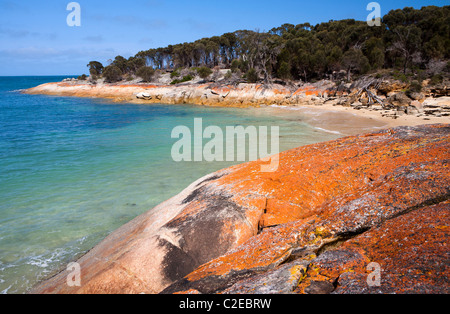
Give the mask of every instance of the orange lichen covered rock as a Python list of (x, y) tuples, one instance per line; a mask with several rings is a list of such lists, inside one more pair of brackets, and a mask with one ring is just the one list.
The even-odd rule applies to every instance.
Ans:
[(265, 228), (278, 225), (292, 221), (301, 219), (310, 215), (310, 213), (303, 208), (297, 205), (277, 199), (267, 199), (265, 210), (260, 222), (260, 227)]
[(310, 85), (297, 90), (286, 87), (282, 85), (240, 84), (236, 86), (226, 85), (218, 85), (214, 83), (202, 84), (164, 85), (112, 83), (108, 84), (102, 83), (94, 84), (75, 81), (71, 82), (47, 83), (24, 91), (30, 94), (40, 94), (66, 96), (106, 98), (118, 101), (123, 101), (139, 103), (191, 104), (209, 106), (234, 107), (258, 107), (262, 105), (272, 105), (309, 104), (312, 96), (323, 95), (326, 91), (323, 87)]
[[(265, 230), (226, 254), (202, 266), (163, 292), (170, 293), (179, 289), (194, 288), (204, 293), (230, 292), (237, 293), (248, 293), (257, 287), (250, 288), (250, 282), (259, 282), (254, 276), (268, 275), (293, 261), (311, 260), (311, 256), (356, 236), (361, 235), (398, 217), (408, 214), (414, 216), (416, 211), (429, 205), (443, 202), (450, 197), (450, 139), (449, 125), (410, 128), (406, 127), (304, 147), (281, 154), (279, 171), (271, 174), (258, 174), (252, 168), (255, 164), (242, 165), (240, 170), (218, 180), (240, 181), (242, 175), (249, 179), (241, 183), (235, 193), (241, 195), (253, 184), (253, 189), (269, 198), (274, 197), (304, 209), (303, 216), (297, 220), (284, 223), (286, 210), (280, 205), (281, 224)], [(337, 277), (347, 269), (365, 269), (374, 259), (357, 246), (350, 252), (343, 251), (330, 268), (337, 273), (333, 275), (319, 271), (316, 279), (308, 279), (315, 271), (315, 263), (309, 268), (306, 280), (315, 284), (294, 290), (304, 293), (328, 293), (334, 291)], [(434, 247), (441, 253), (434, 252), (448, 257), (446, 243), (442, 237), (439, 246)], [(395, 261), (399, 253), (394, 251), (380, 258), (379, 264), (383, 263), (383, 257)], [(392, 228), (390, 241), (396, 241), (396, 236), (403, 236)], [(413, 291), (400, 285), (391, 292)], [(447, 284), (442, 287), (443, 292), (450, 290)], [(266, 289), (276, 291), (279, 287), (268, 288), (266, 282)], [(446, 221), (442, 230), (448, 233)], [(413, 288), (422, 283), (410, 283)], [(425, 241), (421, 245), (425, 247), (430, 244)], [(373, 243), (380, 242), (374, 236)], [(229, 183), (228, 188), (232, 189), (233, 185)], [(240, 291), (237, 286), (246, 288)], [(389, 243), (384, 244), (389, 249)]]
[[(450, 196), (450, 125), (433, 125), (416, 127), (403, 127), (306, 146), (279, 154), (279, 168), (274, 172), (261, 172), (262, 160), (239, 165), (217, 172), (197, 181), (180, 194), (131, 222), (114, 233), (80, 260), (82, 272), (82, 287), (68, 288), (65, 282), (67, 274), (62, 273), (37, 287), (33, 292), (40, 293), (191, 293), (269, 293), (424, 292), (449, 291), (448, 278), (448, 200)], [(382, 266), (382, 287), (377, 290), (367, 288), (367, 267), (373, 261)], [(415, 258), (416, 264), (403, 268), (408, 258)], [(424, 275), (416, 272), (421, 269), (426, 270)]]
[[(450, 285), (449, 277), (450, 273), (450, 254), (447, 246), (449, 233), (447, 229), (450, 224), (450, 202), (446, 201), (436, 205), (423, 207), (392, 219), (347, 241), (337, 248), (325, 252), (311, 262), (307, 276), (296, 288), (296, 292), (301, 293), (321, 292), (316, 287), (332, 286), (335, 293), (448, 293)], [(378, 273), (370, 276), (374, 269), (367, 267), (372, 263), (378, 263)], [(376, 278), (371, 276), (378, 276), (379, 283), (375, 282)]]

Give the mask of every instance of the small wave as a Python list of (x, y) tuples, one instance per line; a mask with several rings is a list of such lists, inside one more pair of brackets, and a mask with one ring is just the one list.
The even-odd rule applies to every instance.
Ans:
[(34, 266), (45, 269), (53, 267), (62, 261), (67, 259), (67, 258), (72, 256), (76, 252), (80, 252), (81, 248), (78, 246), (84, 244), (84, 242), (88, 240), (89, 236), (84, 236), (70, 243), (73, 243), (69, 247), (59, 248), (51, 252), (43, 254), (30, 256), (27, 259), (25, 263)]
[(4, 295), (8, 294), (8, 290), (12, 288), (12, 285), (10, 285), (10, 286), (2, 291), (0, 291), (0, 294)]
[(47, 259), (38, 257), (32, 257), (30, 261), (27, 262), (28, 265), (36, 266), (38, 267), (45, 268), (49, 266), (49, 264), (52, 260), (51, 258)]
[(50, 254), (50, 256), (44, 254), (42, 255), (31, 256), (29, 257), (29, 261), (26, 262), (26, 264), (39, 267), (42, 268), (47, 268), (52, 264), (59, 261), (67, 252), (63, 249), (58, 249), (56, 250)]
[(304, 107), (293, 107), (282, 105), (278, 105), (272, 104), (274, 105), (270, 105), (270, 107), (275, 108), (280, 108), (288, 110), (292, 110), (295, 111), (305, 109)]
[(319, 127), (315, 127), (315, 129), (321, 130), (321, 131), (329, 133), (342, 135), (342, 133), (338, 131), (334, 131), (325, 129)]

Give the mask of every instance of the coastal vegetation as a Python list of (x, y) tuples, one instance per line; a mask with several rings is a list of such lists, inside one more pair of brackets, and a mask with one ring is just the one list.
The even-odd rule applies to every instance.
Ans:
[(214, 78), (213, 69), (230, 69), (225, 78), (230, 80), (271, 83), (275, 80), (312, 82), (323, 79), (349, 81), (360, 75), (371, 73), (391, 76), (402, 81), (419, 82), (429, 78), (435, 83), (439, 83), (450, 70), (450, 6), (428, 6), (420, 9), (408, 7), (391, 11), (382, 18), (381, 26), (370, 26), (364, 21), (358, 21), (351, 19), (327, 22), (314, 25), (307, 23), (297, 25), (285, 24), (265, 32), (259, 31), (241, 30), (195, 41), (142, 51), (127, 59), (119, 55), (105, 67), (98, 61), (92, 61), (88, 64), (90, 76), (95, 80), (103, 75), (107, 82), (115, 82), (129, 78), (139, 77), (148, 82), (159, 73), (172, 72), (173, 84), (189, 81), (196, 75), (203, 79)]

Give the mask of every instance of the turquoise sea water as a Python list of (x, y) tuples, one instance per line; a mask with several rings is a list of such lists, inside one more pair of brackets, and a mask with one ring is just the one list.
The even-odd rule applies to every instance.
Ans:
[(20, 90), (48, 82), (59, 81), (64, 77), (0, 77), (0, 293), (25, 293), (35, 284), (60, 270), (94, 246), (110, 233), (132, 219), (178, 193), (195, 180), (209, 173), (226, 167), (235, 163), (174, 162), (171, 157), (171, 147), (177, 141), (171, 138), (171, 130), (178, 125), (193, 126), (193, 118), (203, 118), (203, 126), (216, 125), (225, 130), (225, 126), (248, 125), (280, 126), (281, 150), (335, 138), (340, 135), (320, 131), (295, 118), (273, 115), (270, 110), (213, 108), (193, 106), (113, 104), (104, 100), (33, 95), (22, 94)]

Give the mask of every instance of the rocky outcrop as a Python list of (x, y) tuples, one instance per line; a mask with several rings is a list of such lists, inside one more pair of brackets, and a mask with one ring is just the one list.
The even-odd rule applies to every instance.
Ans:
[[(424, 93), (411, 92), (407, 95), (404, 91), (410, 85), (397, 81), (370, 78), (365, 76), (352, 84), (341, 84), (337, 85), (333, 82), (325, 80), (310, 84), (289, 85), (275, 84), (266, 85), (241, 83), (236, 85), (223, 85), (216, 83), (197, 84), (189, 83), (174, 85), (128, 84), (123, 83), (113, 84), (94, 84), (84, 81), (70, 80), (58, 83), (48, 83), (27, 90), (26, 93), (66, 96), (107, 98), (122, 102), (130, 102), (148, 104), (156, 103), (173, 104), (190, 104), (206, 106), (235, 107), (255, 107), (275, 105), (282, 106), (317, 105), (329, 104), (347, 106), (358, 110), (363, 109), (374, 111), (379, 111), (381, 116), (396, 119), (404, 115), (414, 115), (428, 120), (432, 117), (443, 117), (450, 116), (450, 97), (426, 98)], [(418, 104), (422, 107), (418, 109)]]
[(339, 105), (350, 106), (356, 110), (367, 109), (371, 111), (379, 111), (383, 117), (388, 117), (396, 119), (404, 115), (414, 115), (418, 117), (423, 117), (427, 120), (432, 117), (443, 117), (450, 116), (450, 97), (447, 97), (445, 92), (438, 93), (432, 88), (422, 87), (424, 91), (420, 92), (410, 90), (411, 85), (397, 80), (377, 79), (369, 77), (363, 77), (347, 88), (343, 88), (342, 97), (335, 99), (331, 98), (326, 100)]
[(300, 86), (285, 86), (278, 84), (267, 85), (255, 84), (222, 85), (213, 83), (199, 84), (162, 85), (138, 84), (93, 84), (82, 82), (66, 82), (48, 83), (27, 90), (26, 93), (33, 94), (42, 94), (64, 96), (89, 97), (111, 98), (120, 101), (143, 103), (188, 104), (211, 106), (246, 107), (258, 107), (262, 105), (274, 105), (321, 104), (333, 91), (334, 82), (325, 81), (314, 84), (305, 84)]
[[(279, 154), (279, 169), (274, 172), (261, 172), (262, 160), (231, 167), (202, 178), (178, 195), (119, 229), (78, 261), (82, 271), (82, 287), (67, 287), (66, 282), (67, 273), (63, 272), (35, 288), (32, 293), (303, 293), (403, 293), (407, 292), (450, 293), (448, 240), (450, 219), (450, 125), (431, 125), (416, 127), (403, 127), (301, 147)], [(381, 284), (370, 287), (367, 282), (373, 262), (380, 266)]]

